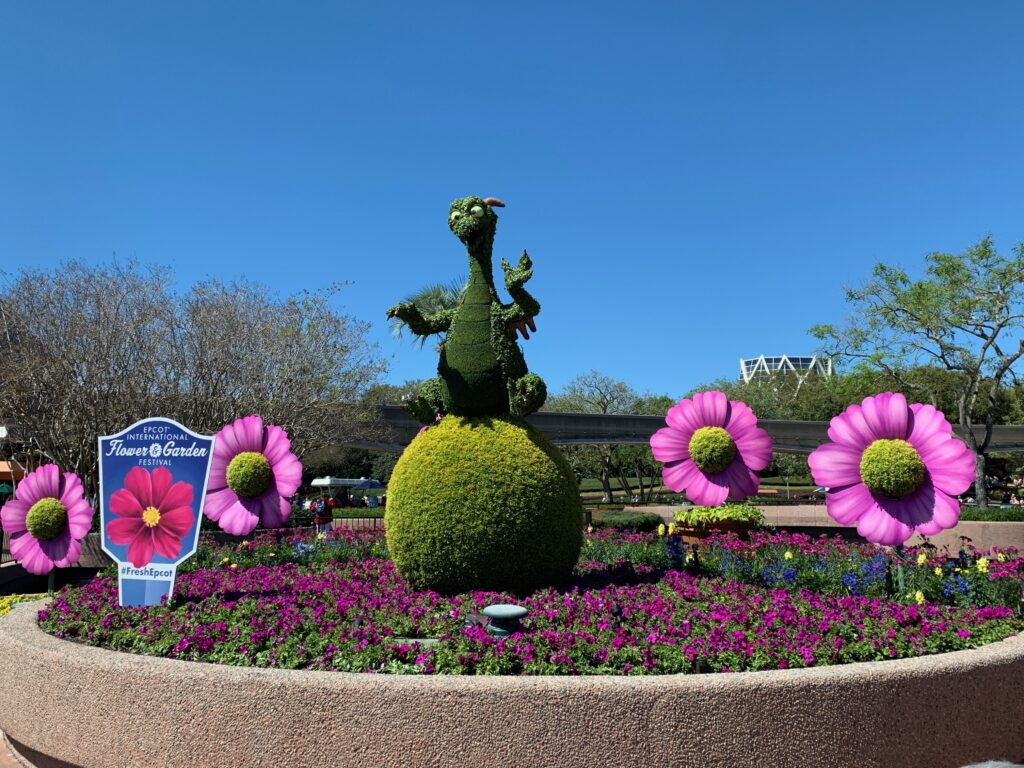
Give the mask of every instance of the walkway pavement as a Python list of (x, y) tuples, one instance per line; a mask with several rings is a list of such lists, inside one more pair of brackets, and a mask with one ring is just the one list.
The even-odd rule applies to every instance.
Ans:
[(33, 766), (11, 752), (6, 736), (0, 731), (0, 768), (33, 768)]

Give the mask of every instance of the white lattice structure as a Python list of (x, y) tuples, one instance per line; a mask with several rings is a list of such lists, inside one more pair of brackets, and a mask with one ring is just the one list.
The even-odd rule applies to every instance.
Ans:
[(812, 373), (823, 376), (830, 376), (832, 372), (832, 363), (831, 358), (816, 355), (806, 356), (768, 356), (762, 355), (756, 358), (740, 359), (740, 377), (745, 382), (767, 379), (773, 375), (779, 373), (795, 375), (798, 379), (799, 383), (803, 383)]

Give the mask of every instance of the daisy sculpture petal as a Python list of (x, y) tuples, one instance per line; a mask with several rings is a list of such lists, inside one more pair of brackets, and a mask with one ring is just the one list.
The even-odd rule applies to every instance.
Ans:
[(771, 460), (772, 442), (768, 434), (757, 425), (757, 420), (752, 410), (742, 402), (729, 400), (723, 392), (713, 391), (695, 394), (691, 399), (684, 399), (667, 411), (666, 420), (668, 426), (657, 431), (650, 440), (654, 458), (664, 463), (663, 476), (665, 485), (677, 492), (684, 492), (696, 505), (719, 506), (727, 499), (740, 500), (757, 492), (759, 485), (758, 471), (765, 468)]
[(3, 530), (10, 535), (10, 554), (30, 573), (38, 575), (48, 574), (54, 567), (66, 567), (78, 562), (81, 550), (81, 541), (90, 530), (94, 512), (84, 497), (83, 485), (75, 473), (61, 473), (57, 465), (43, 465), (30, 473), (18, 484), (15, 497), (6, 503), (0, 512)]
[(883, 393), (863, 399), (860, 405), (854, 404), (831, 420), (828, 434), (832, 442), (821, 445), (809, 456), (808, 463), (815, 482), (829, 489), (826, 494), (827, 511), (840, 525), (856, 526), (859, 534), (870, 541), (885, 545), (901, 545), (916, 532), (930, 536), (955, 526), (959, 520), (960, 509), (957, 497), (968, 489), (975, 479), (975, 455), (964, 443), (952, 435), (952, 427), (943, 414), (931, 405), (919, 404), (908, 405), (904, 396), (898, 393)]
[(289, 519), (291, 510), (289, 498), (296, 492), (301, 482), (302, 467), (292, 450), (286, 431), (276, 425), (265, 425), (260, 416), (247, 416), (223, 427), (217, 434), (204, 512), (210, 519), (218, 522), (223, 530), (234, 535), (247, 534), (260, 525), (266, 528), (279, 528)]
[(191, 507), (195, 495), (192, 485), (182, 481), (174, 482), (172, 473), (164, 467), (158, 467), (151, 472), (137, 465), (128, 471), (122, 488), (113, 493), (110, 500), (110, 512), (116, 517), (106, 525), (107, 535), (115, 545), (128, 545), (127, 557), (134, 567), (140, 568), (152, 562), (155, 553), (174, 561), (180, 555), (184, 538), (192, 528), (196, 516)]

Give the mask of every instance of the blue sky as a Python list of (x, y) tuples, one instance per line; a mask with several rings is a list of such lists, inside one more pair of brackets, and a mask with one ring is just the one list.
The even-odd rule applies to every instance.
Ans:
[(739, 357), (812, 351), (807, 327), (844, 317), (843, 287), (864, 282), (876, 260), (918, 269), (930, 250), (958, 251), (990, 232), (1004, 252), (1024, 237), (1024, 65), (1018, 53), (1024, 6), (1017, 2), (703, 3), (394, 3), (10, 2), (0, 5), (0, 253), (5, 271), (122, 256), (173, 266), (182, 286), (209, 276), (254, 278), (284, 293), (350, 279), (338, 303), (350, 314), (370, 322), (394, 381), (433, 375), (435, 354), (389, 337), (385, 308), (424, 284), (465, 273), (466, 255), (445, 224), (449, 201), (470, 194), (503, 198), (495, 255), (514, 258), (526, 247), (536, 263), (532, 290), (542, 304), (537, 335), (524, 344), (528, 363), (554, 389), (593, 368), (647, 390), (677, 396), (700, 382), (737, 374)]

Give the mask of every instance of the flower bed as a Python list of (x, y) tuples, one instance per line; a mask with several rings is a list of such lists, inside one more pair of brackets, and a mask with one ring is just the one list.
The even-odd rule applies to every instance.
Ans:
[[(744, 543), (721, 537), (696, 560), (671, 537), (602, 531), (589, 536), (571, 588), (542, 590), (525, 597), (477, 591), (451, 597), (411, 590), (394, 571), (379, 533), (345, 531), (319, 538), (263, 536), (235, 547), (200, 551), (190, 572), (181, 573), (171, 607), (118, 608), (116, 580), (103, 576), (80, 588), (63, 590), (40, 616), (42, 628), (56, 636), (120, 650), (184, 659), (240, 665), (367, 672), (479, 674), (648, 674), (775, 669), (908, 657), (969, 648), (1009, 637), (1024, 630), (1020, 613), (1021, 561), (1014, 552), (981, 560), (977, 552), (951, 557), (905, 552), (892, 561), (883, 549), (853, 546), (839, 540), (780, 535)], [(528, 609), (522, 633), (495, 640), (483, 627), (482, 607), (516, 601)], [(902, 568), (903, 587), (897, 595), (887, 594), (887, 574)], [(943, 585), (959, 576), (969, 587), (943, 596)], [(918, 594), (925, 587), (942, 597), (945, 605)], [(857, 573), (857, 585), (847, 586), (847, 573)]]

